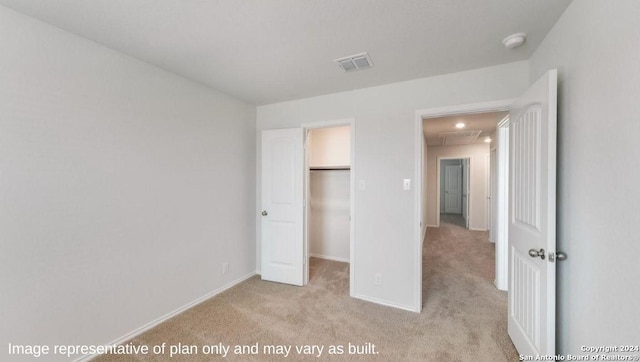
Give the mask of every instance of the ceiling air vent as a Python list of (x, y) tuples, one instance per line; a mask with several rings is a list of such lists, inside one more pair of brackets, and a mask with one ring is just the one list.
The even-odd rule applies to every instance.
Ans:
[(348, 72), (370, 68), (374, 65), (369, 56), (367, 52), (337, 59), (334, 60), (343, 71)]
[(442, 140), (442, 146), (460, 145), (464, 145), (473, 144), (482, 131), (480, 130), (470, 130), (468, 131), (460, 131), (448, 132), (440, 133), (439, 136)]

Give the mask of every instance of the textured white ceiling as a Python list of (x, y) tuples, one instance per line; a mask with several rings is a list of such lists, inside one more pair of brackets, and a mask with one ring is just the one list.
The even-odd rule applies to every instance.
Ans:
[[(443, 145), (442, 133), (461, 131), (463, 132), (477, 130), (481, 132), (473, 143), (483, 143), (485, 137), (489, 137), (495, 132), (498, 122), (508, 115), (508, 111), (502, 112), (494, 112), (475, 114), (450, 116), (444, 117), (430, 118), (423, 120), (423, 130), (425, 137), (428, 146), (439, 146)], [(466, 127), (462, 129), (458, 129), (454, 126), (459, 122), (465, 123)], [(449, 137), (451, 141), (456, 142), (455, 137)]]
[[(569, 0), (258, 0), (1, 0), (3, 5), (170, 71), (256, 104), (265, 104), (343, 91), (527, 59), (568, 5)], [(364, 71), (342, 73), (332, 59), (368, 51), (376, 67)], [(514, 50), (505, 49), (500, 42), (504, 37), (515, 32), (527, 32), (529, 36), (524, 46)]]

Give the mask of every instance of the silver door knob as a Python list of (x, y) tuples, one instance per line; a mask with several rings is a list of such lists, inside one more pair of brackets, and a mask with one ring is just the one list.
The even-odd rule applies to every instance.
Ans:
[(545, 250), (541, 248), (540, 250), (532, 249), (530, 249), (528, 253), (530, 257), (536, 258), (534, 257), (539, 257), (544, 260), (545, 258)]
[(261, 213), (262, 216), (267, 216), (268, 214), (269, 213), (265, 210), (264, 209)]
[(566, 253), (562, 252), (557, 252), (556, 255), (556, 260), (561, 261), (568, 259)]

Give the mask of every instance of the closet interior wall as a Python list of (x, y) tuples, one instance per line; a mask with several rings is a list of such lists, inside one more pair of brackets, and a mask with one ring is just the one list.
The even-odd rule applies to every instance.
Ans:
[(350, 239), (349, 241), (350, 222), (350, 127), (345, 125), (340, 127), (322, 128), (310, 130), (308, 143), (310, 172), (309, 173), (309, 216), (308, 220), (309, 236), (309, 255), (313, 257), (349, 262)]

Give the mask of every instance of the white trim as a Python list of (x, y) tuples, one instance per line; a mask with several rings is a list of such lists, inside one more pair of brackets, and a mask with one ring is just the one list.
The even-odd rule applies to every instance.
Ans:
[(476, 228), (472, 228), (470, 226), (468, 230), (473, 231), (488, 231), (488, 229)]
[(416, 185), (420, 185), (420, 187), (416, 187), (414, 213), (416, 219), (414, 231), (414, 292), (413, 305), (411, 310), (419, 313), (422, 308), (422, 230), (421, 224), (422, 220), (422, 194), (426, 192), (426, 187), (422, 176), (423, 168), (423, 139), (424, 135), (423, 130), (423, 118), (430, 118), (448, 115), (480, 113), (495, 111), (508, 110), (515, 99), (504, 99), (499, 100), (432, 108), (421, 109), (415, 110), (415, 153), (414, 157), (415, 163), (415, 175)]
[[(142, 326), (104, 345), (119, 345), (151, 329), (156, 326), (181, 313), (215, 296), (235, 286), (256, 275), (254, 271), (235, 280), (188, 303)], [(73, 362), (81, 362), (88, 361), (101, 355), (99, 354), (94, 354), (90, 355), (85, 355), (77, 358)]]
[(303, 150), (304, 190), (303, 202), (304, 208), (303, 223), (303, 231), (304, 229), (303, 238), (303, 285), (307, 285), (309, 281), (309, 248), (308, 244), (309, 232), (309, 226), (310, 202), (307, 201), (310, 199), (310, 177), (309, 156), (308, 147), (309, 143), (310, 129), (306, 128), (303, 128), (304, 145)]
[(493, 112), (503, 111), (507, 111), (515, 99), (507, 99), (503, 100), (491, 101), (457, 105), (433, 108), (423, 109), (416, 110), (416, 116), (421, 121), (427, 118), (434, 118), (444, 116), (448, 116), (464, 114), (473, 114)]
[(508, 290), (508, 230), (509, 222), (508, 218), (509, 178), (508, 170), (509, 164), (508, 158), (509, 138), (509, 118), (508, 116), (498, 124), (497, 137), (497, 175), (497, 191), (495, 197), (497, 197), (497, 213), (495, 254), (496, 258), (496, 270), (495, 283), (497, 288), (504, 291)]
[[(338, 127), (339, 126), (350, 126), (350, 245), (349, 262), (350, 266), (349, 289), (350, 296), (354, 297), (355, 290), (354, 286), (355, 278), (355, 237), (356, 239), (355, 228), (356, 215), (355, 208), (355, 197), (356, 193), (355, 186), (356, 165), (355, 152), (356, 139), (355, 134), (355, 118), (346, 118), (342, 119), (304, 123), (300, 126), (306, 131), (312, 129)], [(306, 282), (308, 282), (308, 270), (309, 266), (307, 261), (309, 256), (308, 251), (308, 240), (305, 234), (304, 248), (305, 252), (304, 258), (306, 265)], [(309, 170), (307, 150), (305, 148), (305, 163), (304, 167), (306, 176)], [(309, 195), (308, 183), (306, 183), (305, 198)], [(305, 231), (307, 227), (307, 221), (305, 217)]]
[(378, 304), (389, 307), (395, 308), (412, 312), (415, 312), (420, 313), (420, 310), (415, 310), (413, 306), (409, 306), (396, 304), (380, 299), (373, 297), (364, 296), (360, 295), (354, 295), (351, 297), (358, 299), (368, 302), (370, 302)]
[(510, 114), (507, 114), (502, 120), (498, 122), (497, 127), (498, 128), (504, 127), (508, 127), (509, 126), (510, 118)]
[[(427, 186), (423, 179), (424, 137), (422, 117), (422, 112), (418, 110), (415, 113), (415, 172), (415, 201), (414, 212), (416, 216), (414, 235), (415, 243), (413, 255), (414, 269), (414, 290), (413, 305), (411, 309), (413, 312), (420, 313), (422, 309), (422, 277), (423, 233), (422, 227), (423, 219), (423, 213), (427, 210), (423, 210), (423, 194), (427, 194)], [(426, 232), (426, 224), (424, 227)]]
[(350, 263), (350, 260), (346, 258), (343, 258), (325, 255), (321, 254), (313, 253), (309, 253), (309, 256), (312, 257), (328, 260), (336, 261), (341, 262)]
[(329, 128), (343, 126), (347, 125), (352, 126), (355, 122), (355, 118), (346, 118), (340, 119), (325, 121), (321, 121), (311, 122), (301, 124), (300, 128), (308, 129)]
[[(491, 149), (489, 153), (485, 155), (485, 171), (486, 193), (485, 203), (486, 208), (485, 213), (485, 225), (487, 231), (491, 231), (492, 227), (492, 202), (493, 194), (491, 188)], [(496, 241), (491, 239), (491, 233), (488, 240), (492, 243)]]

